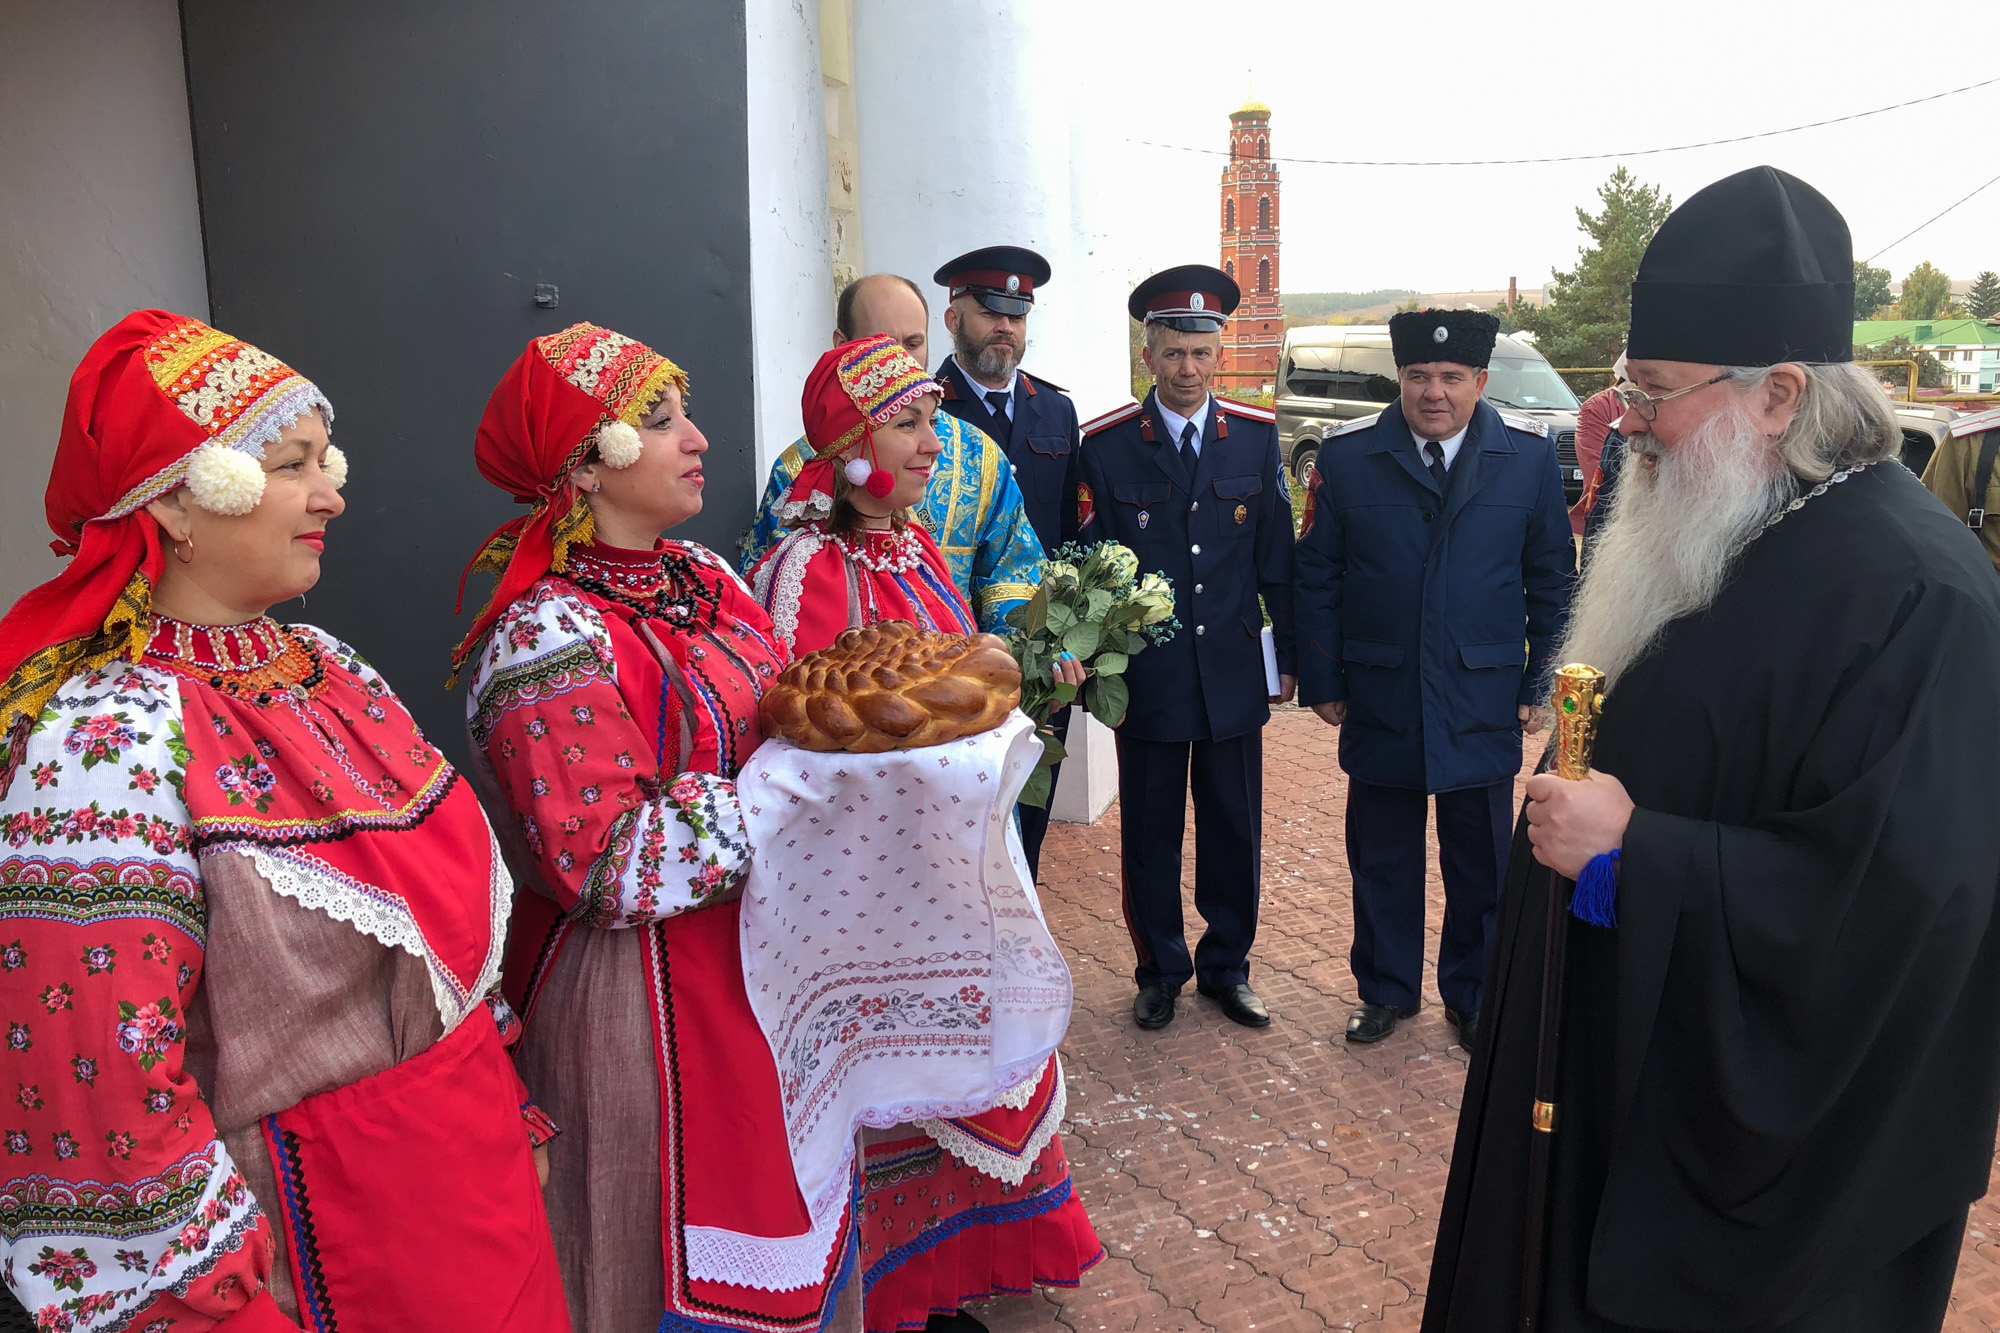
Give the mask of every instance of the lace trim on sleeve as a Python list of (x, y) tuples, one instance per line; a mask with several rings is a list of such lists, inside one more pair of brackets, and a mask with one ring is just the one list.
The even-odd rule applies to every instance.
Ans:
[(804, 579), (812, 559), (828, 541), (825, 534), (815, 527), (796, 530), (756, 571), (754, 594), (772, 616), (775, 632), (789, 651), (795, 644)]
[(413, 917), (398, 899), (345, 874), (301, 849), (236, 845), (209, 852), (206, 856), (233, 854), (247, 858), (275, 893), (351, 926), (387, 947), (401, 949), (424, 962), (440, 1016), (447, 1034), (480, 1005), (498, 980), (513, 897), (513, 882), (489, 826), (489, 948), (478, 976), (467, 983), (456, 977), (435, 958)]

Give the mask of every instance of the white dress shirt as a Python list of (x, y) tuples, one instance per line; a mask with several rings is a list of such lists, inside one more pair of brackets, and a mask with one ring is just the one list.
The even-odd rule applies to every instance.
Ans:
[(1206, 396), (1193, 417), (1183, 417), (1166, 406), (1155, 394), (1155, 401), (1168, 432), (1168, 440), (1177, 450), (1185, 426), (1191, 423), (1195, 428), (1192, 444), (1194, 454), (1198, 458), (1201, 451), (1202, 438), (1211, 404)]
[(1005, 418), (1011, 426), (1012, 401), (1018, 376), (1018, 367), (1010, 373), (1004, 386), (998, 389), (992, 389), (983, 384), (968, 371), (962, 364), (957, 362), (955, 354), (950, 358), (955, 366), (965, 378), (972, 390), (979, 395), (982, 405), (991, 413), (992, 405), (986, 395), (996, 392), (1004, 393), (1009, 401)]
[[(1441, 444), (1445, 469), (1450, 470), (1469, 430), (1469, 422), (1467, 427), (1462, 428), (1452, 436), (1437, 443)], [(1431, 462), (1427, 446), (1429, 442), (1412, 432), (1419, 454), (1420, 460), (1426, 467)]]

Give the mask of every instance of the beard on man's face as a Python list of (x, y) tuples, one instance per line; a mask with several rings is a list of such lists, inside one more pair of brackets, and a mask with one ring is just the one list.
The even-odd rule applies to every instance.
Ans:
[(1721, 591), (1740, 554), (1761, 529), (1796, 493), (1796, 482), (1740, 402), (1733, 396), (1669, 448), (1645, 433), (1632, 437), (1604, 527), (1576, 594), (1560, 660), (1591, 664), (1606, 673), (1608, 686), (1652, 649), (1671, 622), (1709, 607)]
[(1023, 348), (1008, 333), (991, 334), (984, 344), (975, 344), (963, 327), (954, 336), (954, 346), (958, 362), (974, 374), (985, 380), (1001, 379), (1012, 374), (1022, 360)]

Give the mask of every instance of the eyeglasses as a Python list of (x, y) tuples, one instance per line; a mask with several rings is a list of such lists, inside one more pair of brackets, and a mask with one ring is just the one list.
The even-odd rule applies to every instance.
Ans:
[(1731, 376), (1729, 371), (1725, 371), (1709, 379), (1665, 394), (1651, 395), (1627, 383), (1614, 386), (1613, 393), (1625, 407), (1638, 413), (1642, 419), (1650, 423), (1656, 420), (1660, 405), (1674, 398), (1723, 381)]

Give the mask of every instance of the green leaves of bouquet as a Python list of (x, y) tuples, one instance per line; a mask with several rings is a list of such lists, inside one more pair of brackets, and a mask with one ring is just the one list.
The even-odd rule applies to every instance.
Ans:
[[(1021, 709), (1037, 722), (1045, 752), (1019, 798), (1026, 804), (1045, 806), (1051, 794), (1051, 769), (1064, 758), (1064, 748), (1044, 719), (1050, 712), (1081, 697), (1084, 708), (1102, 724), (1115, 728), (1124, 718), (1130, 694), (1123, 676), (1131, 657), (1172, 637), (1178, 630), (1171, 581), (1156, 571), (1140, 575), (1136, 554), (1114, 541), (1090, 545), (1068, 544), (1053, 552), (1043, 563), (1036, 595), (1007, 613), (1006, 620), (1015, 630), (1007, 642), (1023, 673)], [(1051, 679), (1058, 655), (1066, 651), (1083, 663), (1090, 675), (1081, 689)]]

